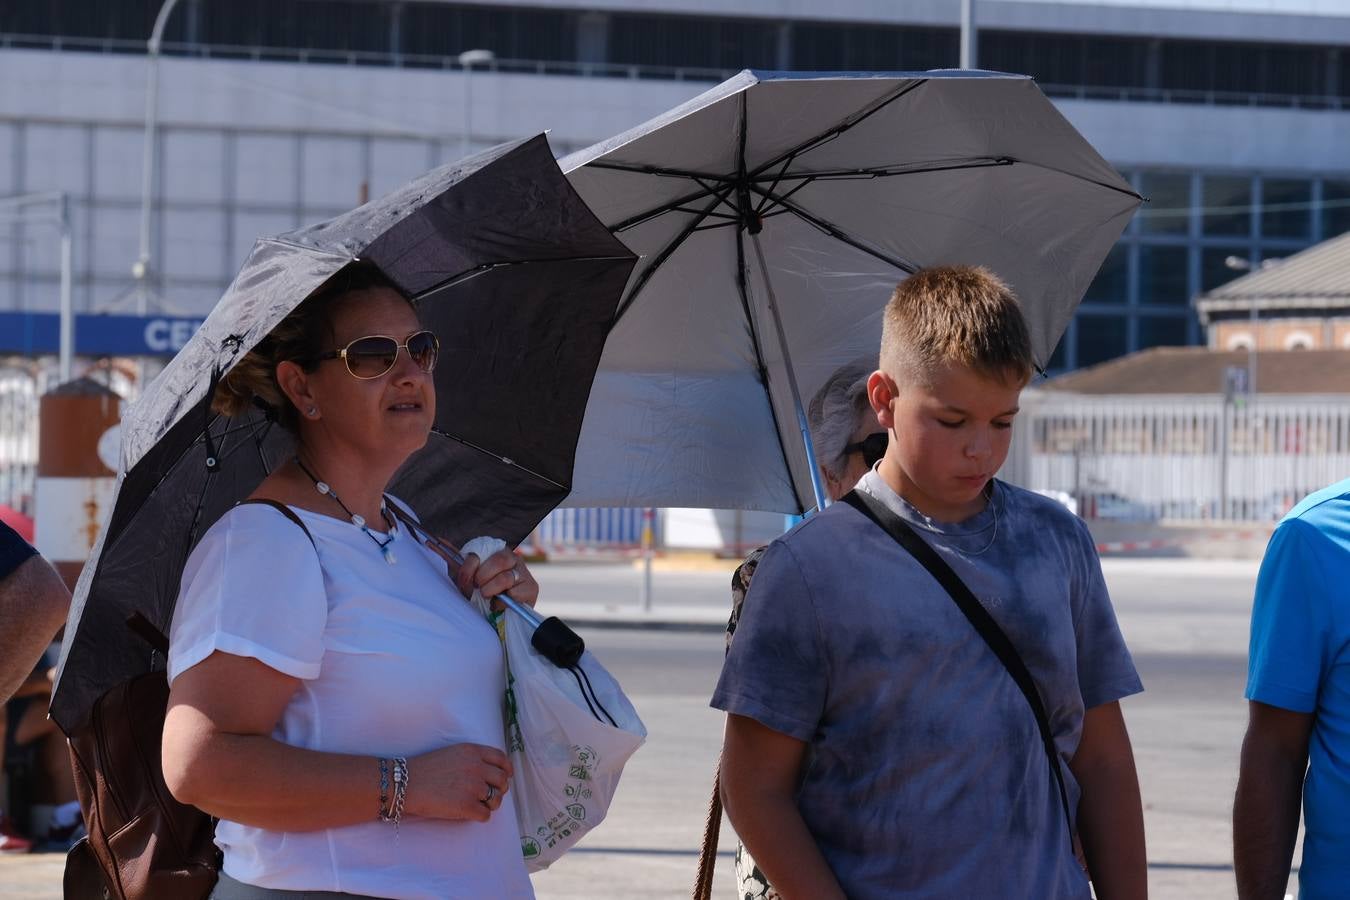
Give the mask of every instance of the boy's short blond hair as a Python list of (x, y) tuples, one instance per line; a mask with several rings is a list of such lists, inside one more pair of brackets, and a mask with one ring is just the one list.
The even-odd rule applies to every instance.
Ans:
[(898, 382), (928, 384), (933, 372), (942, 365), (960, 364), (987, 378), (1025, 385), (1035, 368), (1028, 329), (1015, 294), (1003, 281), (986, 268), (974, 266), (948, 266), (921, 269), (897, 286), (884, 312), (880, 361), (882, 369)]

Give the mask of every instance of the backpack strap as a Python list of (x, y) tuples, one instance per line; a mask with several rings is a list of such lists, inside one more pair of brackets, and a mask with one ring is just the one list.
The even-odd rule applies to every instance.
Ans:
[(236, 506), (255, 504), (270, 506), (282, 514), (302, 530), (311, 543), (317, 549), (313, 536), (300, 518), (290, 507), (278, 501), (267, 498), (255, 498), (241, 501)]
[[(126, 621), (127, 627), (154, 650), (167, 657), (169, 646), (168, 637), (142, 613), (137, 610)], [(297, 525), (318, 551), (312, 535), (299, 517), (286, 505), (274, 500), (263, 498), (242, 500), (236, 505), (259, 504), (270, 506), (276, 509)]]
[(841, 499), (869, 519), (889, 535), (918, 561), (946, 591), (971, 624), (1002, 663), (1023, 694), (1036, 719), (1045, 752), (1057, 785), (1068, 828), (1071, 846), (1073, 841), (1073, 826), (1061, 764), (1042, 699), (1032, 676), (1011, 640), (957, 574), (935, 549), (898, 515), (876, 499), (861, 491), (852, 490)]

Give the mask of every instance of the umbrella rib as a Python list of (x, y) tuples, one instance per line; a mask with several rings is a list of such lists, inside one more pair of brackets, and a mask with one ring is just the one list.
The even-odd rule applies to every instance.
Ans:
[(629, 218), (609, 227), (611, 233), (616, 234), (646, 222), (668, 212), (716, 193), (716, 191), (705, 187), (703, 191), (686, 195), (664, 204)]
[[(795, 156), (784, 160), (782, 166), (772, 180), (768, 190), (772, 192), (776, 191), (787, 170), (795, 158)], [(770, 202), (766, 199), (756, 208), (756, 213), (762, 215)]]
[(889, 95), (881, 98), (857, 115), (804, 142), (761, 165), (748, 174), (753, 178), (757, 177), (785, 160), (790, 164), (793, 159), (840, 135), (864, 121), (902, 97), (928, 83), (928, 79), (921, 79), (913, 83), (898, 88)]
[(629, 172), (633, 173), (682, 178), (696, 181), (707, 180), (724, 183), (733, 179), (723, 175), (647, 165), (597, 161), (586, 164), (585, 168), (595, 168)]
[(511, 458), (483, 447), (465, 439), (436, 427), (432, 427), (431, 432), (479, 452), (507, 465), (537, 478), (565, 492), (570, 491), (568, 487), (542, 474), (523, 465)]
[(494, 270), (508, 267), (541, 263), (564, 263), (621, 260), (631, 259), (631, 256), (595, 256), (587, 257), (536, 258), (500, 261), (481, 264), (472, 269), (458, 273), (446, 281), (426, 289), (414, 297), (415, 301), (420, 303), (440, 292), (454, 287)]
[(794, 194), (814, 182), (814, 178), (807, 178), (786, 193), (781, 195), (777, 195), (771, 190), (764, 192), (764, 199), (762, 200), (761, 209), (769, 210), (773, 210), (775, 206), (779, 206)]
[(750, 335), (759, 379), (762, 386), (779, 446), (785, 472), (795, 501), (797, 497), (796, 485), (793, 480), (791, 466), (769, 384), (769, 374), (763, 355), (749, 297), (748, 270), (744, 244), (744, 230), (737, 229), (736, 238), (737, 262), (737, 287)]
[(757, 187), (752, 187), (756, 192), (772, 198), (774, 202), (793, 213), (819, 230), (859, 250), (912, 275), (917, 269), (917, 265), (892, 256), (877, 248), (873, 247), (849, 234), (834, 224), (811, 213), (797, 204)]
[[(971, 157), (959, 160), (936, 161), (932, 164), (921, 164), (915, 167), (883, 167), (827, 170), (818, 172), (799, 172), (785, 178), (776, 178), (768, 190), (775, 190), (780, 180), (794, 181), (798, 179), (815, 180), (865, 179), (949, 171), (965, 169), (1010, 166), (1024, 161), (1006, 156), (997, 157)], [(771, 180), (768, 178), (755, 179), (760, 182)]]
[(701, 213), (692, 219), (688, 225), (655, 257), (650, 265), (642, 271), (631, 289), (620, 303), (610, 326), (610, 331), (632, 306), (640, 292), (664, 263), (673, 253), (694, 231), (703, 221), (735, 188), (734, 184), (724, 187), (711, 204)]
[(1120, 193), (1133, 198), (1142, 203), (1144, 199), (1141, 195), (1131, 189), (1122, 188), (1112, 184), (1042, 163), (1022, 160), (1017, 160), (1018, 163), (1039, 168), (1079, 180)]

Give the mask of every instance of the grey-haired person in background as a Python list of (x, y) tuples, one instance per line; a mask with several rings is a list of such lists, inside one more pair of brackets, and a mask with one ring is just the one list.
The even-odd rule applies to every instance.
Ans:
[[(869, 404), (866, 390), (868, 378), (877, 367), (875, 358), (867, 357), (844, 364), (834, 371), (811, 399), (807, 410), (808, 424), (818, 465), (831, 501), (837, 501), (853, 488), (857, 481), (881, 459), (887, 447), (887, 435)], [(742, 845), (738, 843), (736, 856), (737, 896), (749, 900), (775, 900), (778, 896)], [(732, 610), (726, 633), (727, 648), (731, 645), (743, 603), (756, 567), (767, 547), (761, 546), (750, 553), (732, 575)]]

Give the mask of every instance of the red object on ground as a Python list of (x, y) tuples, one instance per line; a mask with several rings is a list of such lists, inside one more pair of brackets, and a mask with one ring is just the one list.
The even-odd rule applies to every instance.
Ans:
[(0, 504), (0, 521), (2, 521), (20, 535), (23, 539), (32, 544), (35, 538), (34, 520), (8, 505)]
[(0, 853), (8, 854), (27, 853), (31, 851), (33, 842), (19, 834), (14, 828), (7, 817), (0, 816)]

